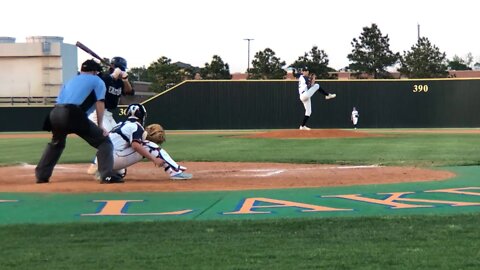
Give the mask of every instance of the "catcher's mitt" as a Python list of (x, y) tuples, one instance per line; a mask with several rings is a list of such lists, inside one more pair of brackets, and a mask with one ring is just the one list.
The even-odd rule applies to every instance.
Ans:
[(159, 145), (166, 141), (165, 131), (161, 125), (159, 124), (149, 124), (145, 129), (145, 130), (147, 133), (146, 139)]

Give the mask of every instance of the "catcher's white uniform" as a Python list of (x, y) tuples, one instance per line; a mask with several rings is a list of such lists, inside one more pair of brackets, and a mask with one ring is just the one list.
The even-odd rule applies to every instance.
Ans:
[(187, 168), (177, 164), (165, 150), (160, 148), (158, 145), (145, 139), (146, 133), (142, 125), (138, 122), (136, 118), (129, 118), (124, 122), (120, 123), (112, 129), (109, 136), (114, 148), (114, 161), (113, 170), (117, 171), (118, 174), (124, 174), (125, 170), (124, 169), (142, 160), (144, 157), (133, 148), (131, 144), (135, 141), (139, 143), (155, 158), (160, 158), (165, 161), (163, 166), (172, 179), (187, 179), (192, 178), (190, 174), (182, 173)]

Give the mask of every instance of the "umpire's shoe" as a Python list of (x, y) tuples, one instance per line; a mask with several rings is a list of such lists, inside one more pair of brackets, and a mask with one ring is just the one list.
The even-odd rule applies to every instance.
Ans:
[(96, 179), (102, 184), (107, 184), (120, 183), (124, 183), (123, 177), (120, 175), (115, 175), (104, 177), (102, 178), (100, 175), (98, 171), (95, 176)]
[(36, 182), (37, 184), (48, 183), (49, 183), (49, 179), (38, 179), (37, 177)]
[(103, 184), (123, 183), (125, 182), (121, 176), (117, 175), (111, 175), (113, 176), (108, 176), (101, 179), (100, 183)]

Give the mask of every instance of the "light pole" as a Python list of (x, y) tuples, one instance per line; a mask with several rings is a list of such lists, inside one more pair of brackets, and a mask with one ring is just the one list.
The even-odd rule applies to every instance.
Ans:
[(249, 75), (250, 58), (250, 41), (251, 41), (255, 40), (250, 38), (245, 38), (244, 40), (248, 41), (248, 53), (247, 60), (248, 58), (247, 71), (247, 75)]

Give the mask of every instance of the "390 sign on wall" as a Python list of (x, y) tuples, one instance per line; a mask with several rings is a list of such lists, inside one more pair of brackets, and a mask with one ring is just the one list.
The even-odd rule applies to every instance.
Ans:
[(426, 85), (422, 85), (414, 84), (413, 87), (412, 91), (415, 93), (420, 93), (424, 92), (424, 93), (428, 92), (429, 88), (429, 86), (425, 84)]

